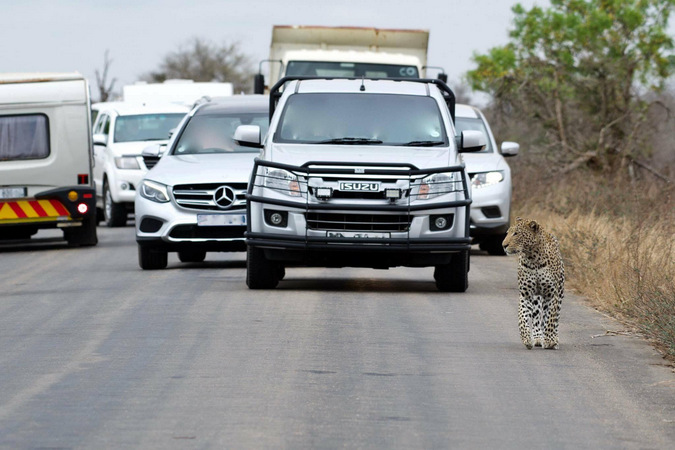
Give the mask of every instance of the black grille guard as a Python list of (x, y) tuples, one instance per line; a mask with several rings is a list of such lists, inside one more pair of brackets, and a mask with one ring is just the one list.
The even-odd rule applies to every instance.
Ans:
[[(247, 244), (253, 246), (281, 248), (300, 250), (381, 251), (413, 251), (424, 252), (469, 250), (471, 245), (470, 228), (470, 199), (464, 165), (422, 169), (406, 163), (374, 163), (370, 162), (356, 163), (313, 161), (297, 166), (261, 160), (256, 157), (247, 190), (247, 230), (245, 234)], [(308, 236), (306, 227), (304, 236), (294, 235), (251, 232), (251, 203), (275, 205), (304, 210), (305, 214), (312, 212), (331, 211), (362, 211), (388, 213), (411, 213), (417, 211), (430, 211), (450, 208), (465, 207), (464, 237), (446, 238), (418, 238), (410, 239), (408, 230), (408, 238), (361, 238), (314, 236)], [(454, 188), (460, 181), (450, 181), (437, 184), (453, 185), (440, 193), (461, 193), (462, 198), (454, 201), (436, 202), (430, 199), (428, 204), (411, 205), (411, 197), (420, 196), (409, 191), (406, 204), (370, 204), (341, 204), (310, 203), (310, 195), (308, 187), (308, 179), (313, 175), (323, 174), (351, 176), (370, 176), (374, 177), (395, 175), (399, 180), (408, 179), (410, 186), (416, 181), (437, 173), (459, 173), (461, 178), (461, 189)], [(259, 174), (261, 167), (285, 170), (295, 175), (298, 181), (299, 195), (296, 200), (285, 200), (252, 194), (257, 187), (281, 191), (265, 184), (267, 176)]]

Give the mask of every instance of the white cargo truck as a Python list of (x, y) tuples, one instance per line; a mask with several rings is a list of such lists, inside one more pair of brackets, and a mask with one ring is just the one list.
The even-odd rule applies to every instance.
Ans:
[[(272, 86), (280, 79), (286, 76), (319, 77), (396, 78), (420, 78), (426, 76), (425, 72), (429, 34), (428, 30), (392, 29), (384, 29), (361, 27), (285, 26), (273, 26), (269, 60), (263, 61), (269, 63), (269, 75), (268, 86)], [(261, 72), (254, 77), (254, 93), (262, 93), (265, 89), (265, 79)]]
[(95, 194), (92, 184), (92, 155), (89, 88), (86, 79), (78, 73), (0, 73), (0, 242), (12, 239), (28, 239), (40, 229), (59, 228), (63, 230), (65, 239), (72, 245), (93, 245), (97, 244)]
[(205, 97), (209, 98), (231, 96), (233, 95), (233, 84), (228, 82), (198, 82), (188, 79), (170, 79), (160, 83), (135, 82), (135, 84), (123, 86), (123, 101), (129, 103), (134, 103), (138, 104), (147, 103), (174, 103), (191, 106), (197, 101)]

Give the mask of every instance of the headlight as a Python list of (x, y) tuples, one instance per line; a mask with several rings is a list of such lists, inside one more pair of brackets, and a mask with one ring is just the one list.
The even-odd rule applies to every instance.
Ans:
[(301, 196), (301, 191), (299, 182), (297, 176), (288, 171), (281, 169), (269, 168), (265, 168), (264, 176), (265, 178), (265, 187), (272, 189), (277, 190), (287, 195), (295, 197)]
[(425, 200), (432, 199), (445, 194), (456, 192), (455, 186), (456, 180), (454, 173), (438, 173), (429, 176), (423, 179), (420, 184), (418, 191), (417, 199)]
[(471, 183), (473, 188), (481, 188), (497, 184), (504, 180), (504, 176), (502, 171), (494, 171), (488, 172), (478, 173), (474, 174), (471, 179)]
[(124, 156), (120, 157), (115, 157), (115, 164), (118, 169), (124, 169), (139, 170), (140, 166), (138, 162), (137, 157), (133, 156)]
[(168, 193), (167, 186), (156, 182), (147, 180), (143, 180), (139, 194), (144, 198), (155, 202), (164, 203), (170, 201)]

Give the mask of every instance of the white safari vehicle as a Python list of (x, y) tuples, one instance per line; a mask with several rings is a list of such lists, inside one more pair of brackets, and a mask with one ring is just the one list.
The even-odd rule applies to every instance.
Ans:
[(95, 196), (92, 180), (90, 104), (89, 89), (86, 81), (79, 73), (18, 73), (14, 74), (0, 74), (0, 240), (29, 238), (40, 229), (61, 228), (68, 243), (75, 245), (93, 245), (97, 244)]
[(456, 139), (454, 125), (455, 95), (441, 80), (407, 79), (324, 79), (291, 77), (280, 80), (271, 91), (270, 128), (264, 141), (257, 126), (240, 126), (234, 135), (239, 144), (262, 147), (262, 152), (256, 162), (248, 188), (247, 283), (250, 289), (274, 288), (283, 277), (287, 265), (387, 268), (399, 266), (435, 267), (434, 276), (438, 290), (464, 292), (468, 286), (470, 238), (469, 229), (470, 190), (460, 151), (480, 151), (486, 144), (484, 133), (467, 130)]
[(98, 207), (101, 208), (106, 225), (110, 227), (125, 226), (129, 212), (133, 211), (135, 194), (141, 180), (149, 168), (156, 163), (157, 159), (144, 160), (141, 154), (144, 148), (154, 144), (166, 144), (172, 132), (190, 109), (186, 106), (174, 104), (153, 104), (118, 102), (95, 104), (98, 112), (93, 134), (94, 152), (94, 178)]

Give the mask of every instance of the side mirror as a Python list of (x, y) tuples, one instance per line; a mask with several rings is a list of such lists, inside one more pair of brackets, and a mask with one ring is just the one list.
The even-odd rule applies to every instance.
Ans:
[(169, 130), (168, 137), (169, 139), (174, 135), (177, 130), (177, 128), (172, 128), (174, 129)]
[(159, 144), (153, 144), (143, 149), (142, 154), (143, 157), (156, 158), (160, 156), (161, 156), (161, 147), (163, 147)]
[(461, 132), (459, 145), (459, 152), (476, 152), (485, 149), (487, 142), (485, 134), (483, 132), (474, 130), (467, 130)]
[(101, 145), (103, 146), (107, 145), (108, 137), (107, 135), (103, 134), (94, 134), (93, 137), (93, 144), (96, 145)]
[(515, 142), (505, 141), (503, 141), (500, 149), (503, 156), (508, 157), (514, 156), (518, 155), (519, 151), (519, 144)]
[(264, 75), (260, 73), (254, 75), (254, 94), (264, 94), (265, 82)]
[(261, 139), (261, 130), (259, 126), (255, 125), (239, 125), (235, 131), (233, 138), (236, 143), (241, 146), (246, 147), (258, 148), (262, 148)]
[(442, 72), (437, 75), (437, 79), (441, 80), (442, 81), (447, 84), (448, 80), (448, 76), (447, 73)]

